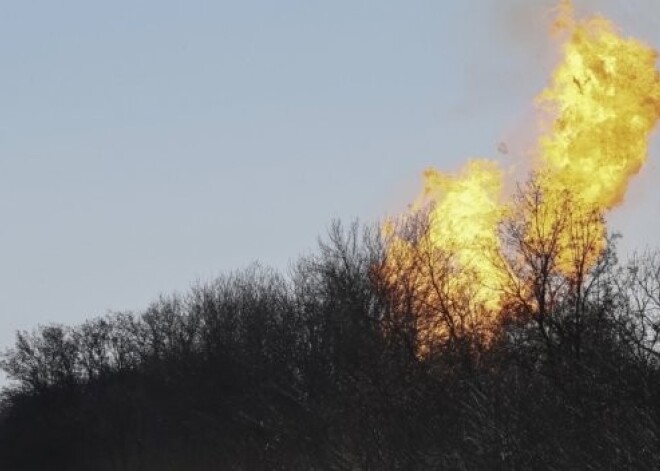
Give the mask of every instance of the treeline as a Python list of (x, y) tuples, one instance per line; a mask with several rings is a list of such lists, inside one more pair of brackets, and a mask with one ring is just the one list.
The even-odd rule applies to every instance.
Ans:
[(440, 271), (425, 289), (445, 293), (441, 303), (430, 303), (411, 270), (452, 266), (421, 250), (417, 266), (405, 265), (406, 272), (393, 277), (380, 231), (333, 225), (317, 254), (303, 258), (285, 276), (257, 266), (191, 289), (187, 294), (160, 298), (140, 314), (117, 313), (73, 327), (53, 325), (18, 334), (14, 347), (3, 355), (2, 367), (12, 381), (3, 393), (0, 411), (0, 470), (161, 470), (660, 470), (660, 256), (650, 252), (625, 264), (618, 263), (611, 246), (588, 273), (566, 275), (556, 268), (554, 247), (531, 248), (511, 225), (508, 239), (525, 289), (512, 287), (510, 300), (495, 319), (475, 314), (469, 291), (449, 300), (443, 283), (451, 281), (452, 271)]

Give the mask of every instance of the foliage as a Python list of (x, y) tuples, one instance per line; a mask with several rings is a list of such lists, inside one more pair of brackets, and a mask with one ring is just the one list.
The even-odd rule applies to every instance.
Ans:
[[(622, 266), (610, 246), (592, 271), (565, 273), (553, 269), (551, 245), (530, 244), (519, 224), (501, 228), (508, 235), (507, 261), (531, 290), (510, 284), (508, 300), (494, 322), (474, 322), (469, 296), (434, 310), (417, 301), (411, 271), (384, 278), (386, 242), (378, 231), (334, 223), (316, 255), (301, 258), (286, 277), (254, 264), (246, 270), (192, 288), (187, 294), (159, 298), (142, 313), (117, 313), (73, 327), (53, 325), (18, 333), (15, 346), (4, 354), (1, 366), (13, 381), (3, 393), (0, 411), (0, 469), (23, 470), (336, 470), (457, 470), (660, 469), (660, 319), (660, 254), (647, 252)], [(429, 342), (418, 330), (430, 320), (455, 327)]]

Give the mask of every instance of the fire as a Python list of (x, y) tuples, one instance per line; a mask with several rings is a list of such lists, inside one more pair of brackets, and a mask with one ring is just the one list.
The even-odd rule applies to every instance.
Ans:
[[(454, 255), (463, 272), (456, 277), (455, 282), (459, 284), (470, 282), (476, 283), (474, 297), (477, 302), (491, 308), (498, 306), (500, 274), (484, 254), (491, 254), (497, 251), (499, 246), (498, 227), (504, 214), (504, 208), (501, 202), (502, 184), (502, 172), (492, 161), (476, 160), (469, 163), (457, 177), (446, 176), (434, 169), (428, 169), (424, 175), (425, 179), (424, 200), (431, 202), (429, 218), (429, 233), (432, 246)], [(461, 280), (470, 274), (471, 280)]]
[[(538, 101), (545, 113), (556, 116), (549, 130), (540, 140), (541, 186), (550, 204), (558, 204), (565, 193), (570, 193), (574, 212), (578, 214), (603, 213), (622, 202), (631, 178), (639, 172), (647, 157), (649, 136), (660, 114), (660, 84), (655, 66), (657, 55), (655, 51), (636, 40), (622, 38), (610, 22), (602, 18), (595, 18), (574, 26), (564, 47), (564, 60), (554, 72), (552, 83), (540, 96)], [(594, 225), (591, 239), (598, 239), (600, 246), (604, 246), (605, 227)], [(565, 271), (570, 270), (570, 257), (565, 255), (560, 263)], [(563, 247), (570, 246), (571, 234), (563, 234)]]
[(495, 254), (499, 249), (498, 227), (507, 208), (501, 203), (502, 183), (501, 169), (493, 162), (485, 160), (472, 160), (456, 175), (447, 175), (430, 168), (424, 174), (425, 185), (423, 193), (410, 209), (416, 217), (399, 225), (390, 220), (385, 225), (385, 233), (388, 238), (388, 258), (386, 272), (390, 286), (398, 286), (401, 300), (418, 315), (417, 327), (420, 338), (420, 354), (426, 355), (435, 341), (447, 337), (451, 330), (454, 335), (477, 330), (485, 323), (490, 323), (492, 314), (500, 305), (503, 280), (500, 272), (485, 254)]
[[(425, 308), (417, 310), (421, 317), (436, 316), (439, 311), (450, 317), (457, 312), (459, 319), (464, 319), (464, 302), (459, 306), (458, 299), (469, 297), (468, 308), (484, 320), (493, 319), (506, 301), (507, 284), (518, 275), (504, 260), (500, 227), (507, 217), (516, 214), (524, 219), (525, 243), (543, 245), (552, 233), (556, 238), (556, 269), (568, 277), (575, 276), (576, 266), (587, 271), (593, 267), (606, 245), (605, 213), (622, 202), (631, 178), (639, 172), (647, 158), (649, 137), (660, 115), (660, 79), (656, 66), (657, 52), (639, 41), (622, 37), (611, 22), (599, 16), (582, 22), (574, 20), (572, 3), (563, 0), (555, 27), (568, 37), (563, 45), (563, 59), (554, 72), (550, 85), (539, 96), (537, 102), (547, 125), (539, 140), (533, 185), (539, 192), (544, 218), (516, 206), (521, 202), (503, 200), (503, 172), (493, 161), (473, 160), (455, 176), (432, 169), (425, 171), (423, 192), (411, 208), (411, 213), (397, 223), (390, 220), (384, 226), (388, 247), (385, 273), (393, 286), (400, 284), (402, 270), (410, 273), (405, 278)], [(420, 319), (420, 334), (430, 338), (444, 335), (452, 323), (448, 317), (441, 327), (428, 319)], [(405, 222), (422, 217), (421, 232), (405, 233)], [(426, 264), (418, 261), (426, 256)]]
[[(452, 263), (457, 270), (449, 281), (456, 292), (469, 283), (475, 284), (473, 296), (477, 302), (492, 308), (497, 307), (498, 296), (497, 292), (499, 273), (483, 254), (496, 252), (499, 246), (498, 227), (504, 214), (505, 209), (501, 201), (502, 185), (502, 173), (495, 162), (484, 160), (474, 160), (469, 162), (459, 174), (453, 176), (444, 174), (433, 168), (427, 169), (424, 174), (424, 189), (422, 194), (413, 205), (412, 210), (422, 214), (427, 208), (428, 240), (429, 248), (451, 256)], [(415, 250), (414, 243), (420, 241), (413, 241), (394, 249), (399, 253), (393, 255), (401, 257), (405, 251)]]

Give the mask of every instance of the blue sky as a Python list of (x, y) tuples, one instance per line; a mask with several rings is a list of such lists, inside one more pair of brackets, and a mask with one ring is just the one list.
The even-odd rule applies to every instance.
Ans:
[[(372, 222), (403, 209), (416, 193), (421, 170), (432, 165), (452, 172), (473, 156), (498, 156), (497, 145), (504, 140), (513, 152), (500, 157), (508, 165), (528, 143), (533, 98), (546, 82), (557, 53), (547, 35), (553, 0), (357, 1), (131, 1), (61, 1), (0, 2), (0, 346), (9, 346), (15, 331), (50, 322), (75, 323), (111, 310), (142, 309), (161, 292), (184, 291), (197, 279), (205, 280), (257, 260), (282, 270), (301, 253), (310, 252), (332, 218)], [(657, 164), (660, 150), (656, 138), (650, 165), (636, 181), (629, 199), (635, 207), (612, 217), (616, 228), (625, 232), (625, 248), (653, 243), (660, 231)], [(626, 33), (660, 47), (660, 5), (653, 0), (588, 2), (576, 1), (581, 12), (600, 11), (613, 18)]]

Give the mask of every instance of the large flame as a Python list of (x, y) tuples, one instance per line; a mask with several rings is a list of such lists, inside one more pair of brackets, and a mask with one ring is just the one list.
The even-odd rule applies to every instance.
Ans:
[[(424, 175), (425, 179), (424, 200), (432, 202), (429, 217), (429, 233), (432, 246), (454, 255), (462, 271), (456, 278), (457, 283), (476, 283), (474, 296), (476, 301), (489, 307), (497, 307), (499, 294), (497, 288), (501, 283), (499, 272), (484, 254), (491, 254), (497, 251), (499, 246), (497, 231), (504, 209), (501, 203), (502, 181), (501, 171), (494, 162), (483, 160), (475, 160), (468, 163), (459, 175), (454, 177), (448, 176), (434, 169), (428, 169)], [(470, 274), (470, 280), (461, 280)]]
[[(554, 72), (550, 85), (538, 98), (541, 115), (548, 124), (540, 139), (533, 186), (539, 190), (544, 217), (540, 218), (502, 199), (502, 172), (495, 163), (484, 160), (471, 161), (459, 174), (450, 175), (431, 168), (424, 173), (424, 191), (411, 209), (411, 213), (425, 217), (424, 230), (412, 237), (390, 220), (384, 226), (389, 241), (386, 268), (391, 282), (399, 279), (392, 274), (404, 268), (409, 270), (421, 251), (432, 260), (451, 260), (443, 290), (431, 289), (438, 285), (437, 271), (428, 267), (415, 275), (413, 289), (420, 292), (428, 304), (456, 305), (454, 298), (469, 292), (471, 309), (494, 316), (505, 301), (506, 283), (516, 276), (515, 271), (503, 262), (499, 227), (508, 213), (524, 217), (528, 244), (543, 244), (552, 232), (556, 236), (557, 268), (568, 276), (573, 276), (578, 257), (582, 270), (590, 270), (607, 244), (604, 213), (622, 202), (631, 178), (639, 172), (647, 157), (649, 136), (660, 116), (660, 80), (656, 65), (657, 53), (638, 40), (623, 38), (610, 21), (600, 17), (575, 22), (571, 3), (563, 0), (555, 27), (565, 35), (562, 60)], [(434, 326), (427, 336), (440, 333)], [(566, 207), (571, 213), (566, 219)]]
[[(647, 157), (649, 136), (658, 118), (660, 110), (660, 87), (655, 66), (657, 55), (655, 51), (636, 40), (622, 38), (610, 22), (599, 17), (573, 26), (570, 32), (570, 38), (564, 46), (564, 59), (554, 72), (552, 83), (540, 96), (538, 100), (544, 112), (555, 116), (549, 131), (540, 138), (540, 184), (550, 204), (556, 205), (569, 193), (575, 214), (602, 213), (622, 202), (632, 176), (639, 172)], [(591, 239), (597, 241), (599, 248), (604, 247), (604, 226), (592, 225)], [(571, 257), (562, 253), (561, 265), (567, 271), (571, 269)], [(571, 235), (568, 230), (562, 237), (564, 248), (571, 245)]]

